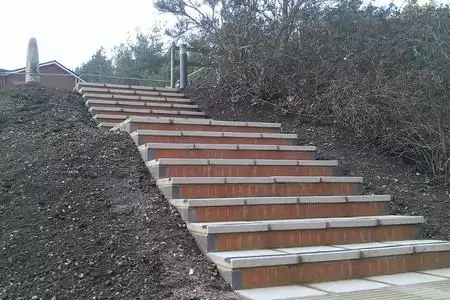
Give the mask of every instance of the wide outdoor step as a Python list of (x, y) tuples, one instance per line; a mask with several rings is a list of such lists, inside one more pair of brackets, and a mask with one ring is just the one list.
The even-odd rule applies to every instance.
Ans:
[(152, 91), (173, 92), (175, 92), (180, 91), (176, 88), (164, 87), (155, 87), (147, 86), (133, 85), (119, 84), (115, 84), (88, 82), (79, 82), (75, 88), (75, 90), (79, 90), (79, 89), (84, 87), (87, 88), (108, 88), (129, 89), (137, 90)]
[(100, 107), (105, 109), (103, 110), (111, 109), (109, 110), (126, 109), (142, 109), (149, 108), (154, 109), (177, 110), (198, 110), (198, 105), (186, 104), (181, 103), (148, 101), (131, 101), (109, 100), (88, 100), (84, 103), (90, 109), (94, 107), (98, 108)]
[[(213, 252), (208, 254), (209, 258), (217, 264), (220, 273), (231, 285), (235, 290), (288, 285), (323, 282), (390, 274), (410, 272), (450, 267), (450, 243), (446, 241), (432, 240), (409, 240), (397, 241), (393, 240), (374, 243), (342, 245), (338, 243), (328, 246), (288, 248), (282, 247), (275, 249), (253, 250), (247, 251)], [(396, 299), (407, 299), (401, 297)]]
[(374, 242), (381, 241), (419, 239), (422, 235), (422, 229), (423, 217), (411, 216), (382, 215), (378, 216), (331, 218), (320, 218), (284, 220), (239, 221), (229, 222), (188, 223), (187, 227), (193, 235), (202, 252), (226, 251), (259, 249), (268, 249), (286, 247), (300, 247), (326, 245)]
[(143, 88), (138, 86), (124, 87), (119, 85), (117, 86), (113, 86), (109, 85), (108, 87), (102, 87), (82, 86), (77, 88), (78, 93), (84, 93), (103, 94), (107, 93), (117, 95), (129, 95), (152, 96), (173, 97), (180, 98), (184, 98), (185, 96), (184, 94), (169, 90), (153, 89), (141, 89)]
[(272, 177), (177, 177), (161, 179), (157, 180), (158, 186), (167, 199), (211, 198), (236, 197), (260, 197), (283, 196), (335, 196), (358, 195), (362, 194), (362, 183), (363, 179), (359, 177), (336, 177), (302, 176), (274, 176)]
[(178, 109), (156, 108), (124, 108), (104, 107), (100, 107), (94, 106), (96, 107), (90, 107), (88, 111), (94, 115), (100, 114), (111, 115), (129, 115), (146, 117), (152, 114), (161, 115), (177, 115), (182, 114), (204, 117), (206, 113), (191, 110), (187, 111), (182, 110)]
[(87, 87), (83, 87), (79, 89), (79, 93), (86, 93), (98, 95), (106, 94), (119, 95), (125, 95), (132, 96), (130, 95), (145, 96), (161, 97), (170, 98), (184, 98), (186, 95), (174, 92), (151, 91), (139, 90), (126, 89), (112, 88), (99, 88)]
[(283, 159), (306, 160), (310, 160), (315, 158), (317, 148), (313, 146), (298, 146), (276, 145), (259, 145), (237, 144), (204, 144), (162, 143), (149, 143), (144, 145), (139, 146), (139, 150), (144, 161), (163, 158), (191, 158), (212, 159), (216, 158), (221, 159)]
[(297, 141), (297, 134), (266, 133), (238, 132), (231, 132), (181, 131), (149, 130), (137, 130), (129, 134), (138, 146), (147, 143), (197, 143), (220, 144), (242, 144), (277, 145), (295, 145)]
[(149, 113), (144, 113), (144, 114), (137, 112), (121, 112), (113, 113), (113, 112), (106, 114), (98, 113), (93, 116), (97, 123), (116, 123), (116, 125), (122, 122), (127, 119), (131, 116), (140, 116), (138, 115), (147, 116), (152, 116), (150, 115), (157, 116), (165, 117), (196, 118), (205, 118), (205, 114), (203, 112), (191, 111), (178, 111), (158, 109), (151, 109)]
[(248, 132), (271, 133), (279, 133), (281, 130), (281, 123), (245, 122), (225, 121), (205, 119), (192, 119), (170, 118), (160, 118), (150, 117), (146, 118), (138, 117), (140, 118), (133, 117), (126, 120), (117, 127), (119, 129), (130, 133), (137, 130), (171, 130), (204, 131), (233, 132)]
[(170, 203), (176, 207), (184, 221), (189, 222), (210, 222), (233, 221), (248, 221), (267, 220), (288, 219), (311, 218), (342, 217), (368, 216), (375, 215), (384, 215), (389, 213), (389, 203), (392, 198), (388, 195), (363, 195), (359, 196), (321, 196), (299, 197), (264, 197), (242, 198), (218, 198), (196, 199), (171, 199)]
[(185, 159), (163, 158), (155, 160), (148, 161), (147, 166), (153, 177), (157, 179), (168, 177), (251, 177), (278, 176), (328, 176), (339, 175), (336, 168), (338, 161), (314, 160), (264, 160), (258, 159), (254, 160), (250, 159)]
[(96, 101), (100, 100), (107, 101), (114, 101), (129, 102), (133, 103), (137, 102), (152, 103), (163, 103), (186, 104), (191, 104), (192, 100), (185, 98), (170, 97), (158, 96), (147, 96), (133, 95), (125, 94), (125, 95), (105, 93), (83, 93), (82, 96), (86, 101), (91, 101), (89, 100)]

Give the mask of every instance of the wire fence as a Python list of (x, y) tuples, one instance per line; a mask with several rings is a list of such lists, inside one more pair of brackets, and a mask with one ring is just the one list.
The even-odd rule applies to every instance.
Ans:
[(162, 87), (166, 87), (170, 85), (170, 80), (159, 78), (140, 78), (136, 77), (116, 76), (109, 75), (87, 74), (81, 74), (80, 77), (84, 80), (88, 82), (111, 83), (116, 84), (147, 86)]
[[(53, 73), (39, 73), (39, 76), (69, 76), (67, 77), (73, 76), (71, 77), (75, 76), (73, 74), (69, 74)], [(1, 72), (0, 75), (6, 76), (13, 75), (24, 75), (27, 73), (23, 72), (17, 72), (11, 73), (5, 72), (2, 74)]]

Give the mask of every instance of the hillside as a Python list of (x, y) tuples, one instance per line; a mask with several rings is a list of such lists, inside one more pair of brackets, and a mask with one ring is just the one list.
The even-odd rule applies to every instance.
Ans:
[(205, 257), (201, 255), (178, 215), (159, 194), (134, 144), (127, 134), (99, 130), (90, 119), (79, 95), (34, 87), (20, 87), (15, 89), (0, 90), (0, 299), (233, 299), (228, 287)]

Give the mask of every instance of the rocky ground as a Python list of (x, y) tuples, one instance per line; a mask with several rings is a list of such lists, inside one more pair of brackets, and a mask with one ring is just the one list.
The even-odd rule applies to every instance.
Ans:
[(225, 120), (280, 122), (285, 133), (298, 133), (300, 145), (312, 145), (317, 146), (319, 159), (337, 159), (345, 175), (364, 177), (364, 194), (388, 194), (392, 195), (391, 209), (394, 214), (409, 215), (421, 215), (425, 216), (424, 234), (425, 238), (450, 239), (450, 195), (442, 179), (432, 177), (424, 173), (415, 166), (407, 163), (396, 157), (389, 157), (379, 152), (372, 146), (364, 144), (351, 134), (332, 125), (316, 124), (296, 116), (286, 114), (272, 106), (265, 106), (257, 105), (249, 106), (217, 98), (208, 91), (198, 89), (189, 91), (190, 96), (204, 109), (210, 118)]
[(176, 212), (170, 208), (156, 188), (131, 139), (124, 133), (114, 133), (96, 128), (78, 95), (35, 87), (20, 87), (0, 90), (0, 299), (235, 299), (225, 281), (218, 275), (213, 265), (200, 253)]

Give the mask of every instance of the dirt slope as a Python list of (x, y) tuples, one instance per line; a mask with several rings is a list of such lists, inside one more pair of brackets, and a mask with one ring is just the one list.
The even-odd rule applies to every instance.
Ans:
[(74, 94), (33, 87), (21, 87), (0, 91), (0, 299), (232, 299), (234, 296), (214, 268), (198, 250), (179, 217), (167, 204), (156, 189), (134, 145), (128, 135), (99, 130), (90, 119), (80, 97)]
[(284, 133), (298, 133), (300, 145), (313, 145), (318, 147), (318, 154), (320, 159), (338, 159), (344, 174), (364, 177), (364, 194), (389, 194), (393, 196), (391, 204), (392, 213), (404, 215), (422, 215), (427, 219), (424, 228), (424, 237), (450, 240), (450, 195), (443, 182), (424, 174), (413, 165), (408, 164), (395, 157), (389, 157), (380, 153), (369, 145), (364, 145), (356, 138), (347, 132), (334, 126), (319, 124), (314, 124), (297, 116), (288, 115), (272, 106), (266, 106), (256, 105), (250, 106), (218, 98), (206, 90), (189, 90), (190, 97), (195, 100), (211, 118), (222, 120), (280, 122)]

